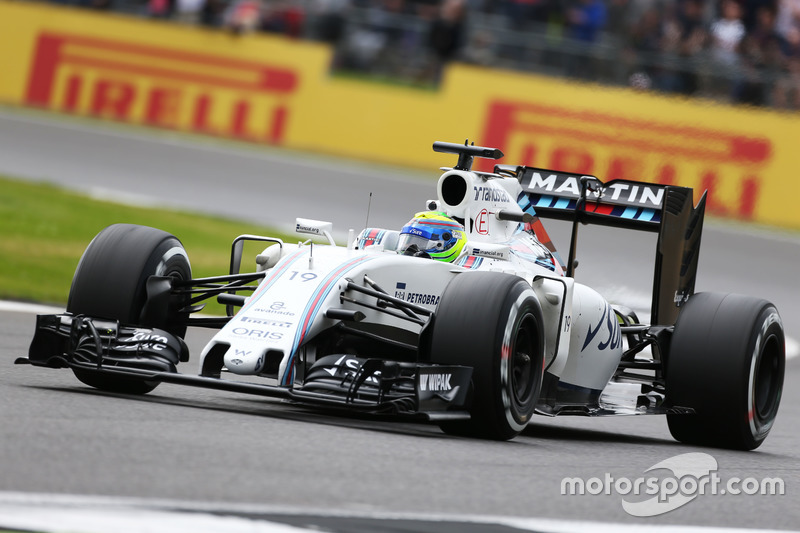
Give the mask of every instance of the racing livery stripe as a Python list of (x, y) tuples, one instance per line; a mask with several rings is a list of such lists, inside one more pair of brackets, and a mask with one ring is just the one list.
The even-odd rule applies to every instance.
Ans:
[[(592, 212), (602, 214), (609, 215), (613, 214), (614, 209), (613, 206), (605, 204), (594, 204), (593, 209), (591, 209)], [(587, 206), (587, 211), (589, 210)], [(624, 217), (624, 212), (623, 215)]]
[(483, 261), (483, 257), (474, 256), (470, 255), (458, 261), (457, 265), (460, 266), (471, 269), (479, 268)]
[(287, 271), (289, 267), (308, 250), (304, 248), (301, 248), (291, 254), (282, 262), (278, 266), (274, 267), (271, 273), (265, 279), (249, 299), (247, 304), (239, 311), (241, 313), (253, 306), (257, 300), (256, 296), (259, 296), (269, 289), (281, 275)]
[(429, 218), (425, 220), (426, 225), (437, 226), (450, 227), (461, 230), (462, 226), (459, 224), (454, 222), (438, 220)]
[(351, 260), (341, 265), (335, 270), (329, 273), (312, 295), (309, 302), (301, 315), (300, 323), (296, 333), (294, 342), (291, 349), (291, 355), (289, 359), (283, 376), (281, 380), (281, 385), (285, 385), (291, 382), (294, 375), (294, 362), (298, 348), (302, 343), (310, 325), (318, 313), (324, 300), (336, 284), (337, 281), (347, 272), (359, 264), (370, 260), (375, 257), (365, 256)]
[[(661, 214), (659, 210), (650, 208), (640, 208), (629, 206), (618, 206), (601, 203), (594, 203), (587, 203), (586, 211), (589, 212), (622, 218), (650, 222), (661, 222)], [(573, 199), (559, 198), (548, 195), (544, 195), (530, 194), (532, 206), (546, 208), (570, 210), (575, 210), (577, 206), (577, 201)]]
[(554, 207), (558, 209), (564, 209), (569, 207), (570, 202), (568, 199), (564, 198), (560, 198), (555, 202), (555, 206)]
[(367, 246), (371, 246), (376, 243), (380, 243), (384, 234), (385, 234), (385, 230), (377, 228), (373, 228), (368, 231), (358, 242), (358, 248), (362, 249)]
[(530, 214), (534, 217), (532, 221), (524, 224), (520, 224), (520, 228), (525, 231), (532, 232), (536, 239), (549, 250), (557, 262), (557, 270), (562, 275), (565, 268), (565, 264), (548, 234), (536, 212), (530, 196), (524, 192), (520, 192), (517, 201), (520, 208), (526, 213)]
[(643, 209), (641, 214), (639, 215), (638, 219), (641, 220), (645, 220), (649, 221), (653, 219), (657, 211), (653, 209)]
[(554, 200), (554, 196), (544, 195), (533, 195), (534, 199), (534, 202), (537, 207), (552, 207)]

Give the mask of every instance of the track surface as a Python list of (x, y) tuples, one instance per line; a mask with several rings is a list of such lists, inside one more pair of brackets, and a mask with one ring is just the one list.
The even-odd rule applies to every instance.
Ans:
[[(332, 417), (278, 402), (164, 384), (147, 397), (132, 398), (100, 393), (81, 386), (68, 372), (12, 366), (14, 357), (26, 354), (35, 315), (0, 310), (0, 491), (49, 492), (339, 509), (358, 512), (386, 511), (502, 515), (652, 524), (687, 524), (769, 528), (796, 528), (800, 518), (796, 497), (800, 481), (800, 453), (796, 444), (800, 422), (800, 362), (789, 361), (781, 411), (771, 435), (758, 451), (749, 453), (698, 449), (673, 442), (661, 417), (537, 419), (522, 436), (507, 444), (446, 437), (436, 427), (365, 419)], [(331, 220), (340, 228), (363, 226), (367, 191), (374, 191), (371, 226), (398, 227), (435, 194), (435, 168), (427, 179), (397, 170), (307, 158), (113, 128), (5, 112), (0, 114), (0, 173), (53, 181), (82, 190), (124, 190), (130, 198), (208, 210), (288, 227), (296, 216)], [(786, 486), (786, 496), (705, 496), (663, 516), (636, 520), (622, 511), (619, 495), (561, 496), (560, 488), (563, 477), (639, 477), (656, 462), (690, 451), (710, 452), (719, 462), (719, 477), (782, 477)], [(773, 301), (782, 313), (788, 335), (798, 337), (800, 325), (795, 269), (800, 253), (800, 239), (766, 232), (706, 226), (697, 289), (755, 294)], [(647, 237), (583, 231), (578, 278), (615, 298), (640, 304), (649, 292), (653, 242)], [(195, 354), (212, 332), (192, 329), (187, 340)], [(608, 246), (631, 248), (623, 259)], [(559, 226), (554, 235), (557, 245), (566, 232)], [(195, 372), (192, 361), (182, 371)], [(443, 156), (442, 166), (453, 163)]]

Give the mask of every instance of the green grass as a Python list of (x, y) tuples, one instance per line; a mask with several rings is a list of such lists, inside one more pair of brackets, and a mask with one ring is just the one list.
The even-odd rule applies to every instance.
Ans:
[[(93, 237), (107, 225), (123, 222), (156, 227), (177, 236), (185, 246), (191, 262), (194, 277), (228, 274), (231, 241), (238, 235), (247, 233), (281, 237), (275, 231), (245, 223), (194, 214), (136, 207), (97, 200), (50, 185), (16, 180), (0, 177), (0, 299), (8, 299), (65, 305), (74, 271), (84, 250)], [(248, 270), (246, 262), (242, 270)]]

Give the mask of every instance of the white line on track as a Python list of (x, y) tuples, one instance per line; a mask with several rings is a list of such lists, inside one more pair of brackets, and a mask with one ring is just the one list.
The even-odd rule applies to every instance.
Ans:
[(773, 532), (778, 530), (707, 527), (687, 525), (665, 525), (629, 524), (549, 519), (480, 515), (468, 516), (439, 514), (317, 509), (284, 506), (229, 504), (125, 498), (8, 492), (0, 492), (0, 528), (14, 528), (40, 531), (44, 533), (107, 533), (112, 530), (118, 533), (219, 533), (292, 533), (318, 531), (314, 529), (299, 528), (265, 520), (258, 520), (249, 517), (274, 514), (300, 516), (385, 520), (448, 522), (480, 524), (499, 524), (523, 530), (551, 533), (635, 533), (642, 532), (665, 533), (686, 533), (695, 531), (705, 533), (744, 533)]
[(65, 312), (64, 308), (39, 304), (22, 302), (6, 301), (0, 300), (0, 311), (7, 312), (29, 313), (36, 314), (56, 314)]

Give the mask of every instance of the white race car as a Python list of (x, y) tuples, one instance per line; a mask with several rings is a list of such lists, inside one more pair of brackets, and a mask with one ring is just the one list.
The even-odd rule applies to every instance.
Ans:
[[(16, 362), (49, 367), (70, 367), (81, 382), (105, 391), (142, 394), (165, 382), (251, 393), (335, 409), (411, 417), (439, 424), (447, 433), (508, 440), (522, 431), (534, 415), (581, 415), (666, 414), (672, 435), (682, 442), (742, 449), (759, 447), (774, 422), (781, 397), (785, 360), (784, 334), (778, 311), (767, 301), (735, 294), (693, 293), (706, 195), (694, 206), (691, 188), (618, 180), (604, 183), (594, 177), (527, 167), (496, 166), (493, 173), (472, 171), (473, 157), (496, 159), (503, 155), (498, 149), (434, 142), (434, 150), (459, 155), (456, 167), (445, 169), (437, 184), (437, 196), (401, 230), (366, 228), (344, 246), (335, 245), (330, 223), (297, 218), (297, 232), (318, 237), (294, 245), (275, 238), (246, 235), (234, 239), (228, 275), (192, 280), (189, 258), (177, 237), (154, 228), (122, 224), (107, 227), (89, 244), (76, 270), (65, 315), (39, 315), (28, 357)], [(658, 233), (650, 325), (640, 324), (633, 312), (573, 279), (578, 226), (588, 222)], [(183, 337), (189, 325), (220, 329), (200, 353), (200, 375), (178, 374), (176, 366), (190, 357)], [(562, 262), (539, 217), (572, 220), (573, 229), (567, 262)], [(252, 262), (255, 272), (241, 273), (244, 242), (263, 241), (266, 248)], [(226, 317), (192, 316), (214, 297), (228, 306)], [(259, 379), (231, 378), (230, 373)]]

